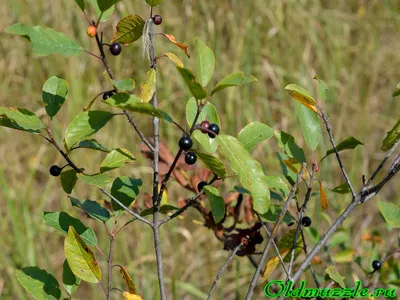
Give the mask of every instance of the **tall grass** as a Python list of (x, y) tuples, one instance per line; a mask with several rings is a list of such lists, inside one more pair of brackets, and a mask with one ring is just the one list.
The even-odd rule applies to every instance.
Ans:
[[(190, 45), (191, 54), (195, 58), (193, 38), (199, 35), (216, 53), (216, 70), (212, 84), (231, 72), (242, 70), (257, 76), (258, 82), (240, 89), (232, 88), (218, 94), (211, 100), (218, 108), (224, 133), (235, 135), (248, 123), (255, 120), (292, 133), (300, 145), (304, 146), (299, 125), (293, 111), (293, 102), (283, 89), (287, 83), (296, 83), (315, 91), (312, 79), (316, 74), (328, 83), (330, 90), (324, 106), (334, 126), (335, 137), (338, 141), (352, 135), (365, 142), (365, 146), (343, 156), (353, 181), (361, 183), (359, 174), (368, 174), (382, 156), (378, 150), (386, 131), (392, 126), (400, 108), (400, 102), (390, 96), (399, 79), (400, 15), (396, 10), (397, 1), (379, 0), (360, 1), (352, 0), (311, 1), (301, 0), (224, 0), (214, 1), (166, 0), (156, 9), (163, 17), (163, 24), (156, 30), (175, 35), (176, 39)], [(26, 294), (14, 278), (14, 271), (21, 267), (35, 264), (54, 273), (60, 282), (63, 259), (63, 236), (45, 226), (39, 217), (42, 211), (64, 210), (75, 216), (80, 215), (70, 205), (58, 181), (49, 175), (48, 168), (63, 161), (54, 149), (38, 137), (2, 128), (0, 132), (0, 299), (27, 299)], [(100, 91), (108, 89), (101, 64), (91, 56), (82, 55), (67, 59), (60, 56), (34, 57), (27, 41), (1, 33), (0, 38), (0, 105), (24, 107), (44, 116), (41, 100), (41, 88), (47, 77), (61, 74), (69, 83), (69, 97), (54, 123), (56, 137), (61, 141), (66, 126), (90, 99)], [(219, 268), (228, 255), (210, 232), (193, 221), (200, 219), (196, 213), (186, 213), (184, 219), (177, 220), (162, 229), (163, 251), (168, 290), (172, 299), (204, 299)], [(0, 30), (16, 22), (51, 27), (74, 38), (88, 49), (95, 51), (95, 43), (85, 35), (86, 22), (73, 1), (8, 0), (0, 4)], [(138, 223), (123, 230), (124, 238), (117, 239), (115, 261), (128, 267), (144, 299), (158, 299), (158, 294), (151, 232)], [(138, 147), (139, 141), (123, 117), (113, 121), (95, 137), (109, 147), (126, 146), (138, 157), (137, 163), (118, 172), (144, 178), (145, 186), (151, 184), (149, 163), (142, 159)], [(184, 112), (189, 92), (178, 74), (167, 60), (160, 60), (158, 82), (160, 106), (182, 124), (186, 124)], [(243, 299), (254, 269), (246, 258), (236, 258), (221, 280), (214, 299)], [(139, 42), (124, 49), (118, 58), (109, 58), (117, 78), (134, 78), (139, 88), (148, 67), (146, 61), (142, 61)], [(146, 17), (148, 13), (143, 1), (122, 0), (113, 16), (105, 25), (105, 36), (110, 39), (114, 27), (120, 18), (132, 13)], [(258, 146), (253, 153), (264, 165), (267, 174), (277, 174), (280, 168), (276, 158), (277, 144), (273, 140)], [(343, 182), (333, 160), (327, 159), (321, 169), (320, 179), (332, 187)], [(103, 154), (82, 151), (80, 156), (74, 154), (73, 159), (88, 170), (97, 171)], [(74, 299), (100, 299), (102, 290), (83, 283)], [(195, 64), (161, 37), (157, 37), (157, 53), (172, 51), (180, 56), (189, 68)], [(347, 224), (359, 224), (356, 218), (364, 218), (363, 228), (380, 218), (375, 203), (370, 203), (372, 214), (360, 212)], [(163, 122), (162, 137), (175, 152), (179, 131)], [(329, 194), (332, 209), (326, 214), (333, 219), (348, 199)], [(101, 199), (102, 195), (79, 184), (74, 194), (79, 198)], [(105, 231), (93, 220), (85, 219), (84, 223), (94, 228), (100, 240), (100, 247), (108, 249)], [(320, 159), (329, 146), (326, 139), (317, 152), (307, 152), (309, 160)], [(138, 121), (145, 132), (150, 134), (151, 119), (141, 116)], [(170, 188), (170, 202), (174, 204), (179, 191)], [(352, 245), (368, 256), (370, 248), (360, 249), (356, 237)], [(115, 270), (114, 286), (122, 286), (122, 280)], [(392, 195), (400, 190), (394, 186), (384, 195)], [(323, 273), (322, 267), (316, 266), (317, 272)], [(257, 298), (262, 299), (262, 285)]]

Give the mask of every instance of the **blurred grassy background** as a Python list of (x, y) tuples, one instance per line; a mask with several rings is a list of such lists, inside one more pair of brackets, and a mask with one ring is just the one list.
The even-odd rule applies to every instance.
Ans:
[[(235, 135), (248, 123), (255, 120), (292, 133), (300, 146), (304, 145), (292, 100), (283, 89), (287, 83), (296, 83), (316, 92), (312, 78), (316, 74), (328, 83), (330, 90), (323, 107), (332, 121), (337, 142), (352, 134), (366, 145), (342, 156), (356, 187), (360, 187), (362, 174), (370, 174), (383, 156), (379, 149), (386, 132), (394, 123), (400, 108), (399, 101), (390, 96), (399, 79), (400, 16), (397, 10), (398, 1), (380, 0), (342, 0), (318, 1), (296, 0), (222, 0), (216, 1), (166, 0), (154, 11), (163, 15), (163, 24), (156, 30), (175, 35), (177, 40), (189, 44), (195, 58), (193, 37), (199, 35), (216, 53), (216, 69), (212, 85), (229, 73), (241, 70), (256, 76), (259, 81), (243, 88), (233, 88), (217, 94), (211, 100), (218, 108), (224, 133)], [(64, 210), (74, 216), (78, 215), (63, 192), (59, 181), (49, 176), (48, 169), (52, 164), (63, 164), (60, 155), (39, 137), (2, 128), (0, 134), (0, 299), (28, 299), (14, 277), (15, 269), (35, 264), (53, 273), (60, 282), (63, 259), (63, 236), (44, 225), (40, 217), (40, 212)], [(56, 135), (61, 142), (63, 132), (70, 121), (94, 95), (109, 88), (102, 75), (104, 67), (94, 58), (85, 54), (67, 59), (61, 56), (33, 57), (28, 41), (1, 33), (0, 38), (0, 105), (25, 107), (46, 118), (41, 99), (41, 88), (47, 78), (59, 74), (69, 82), (69, 96), (54, 123)], [(172, 299), (204, 299), (217, 272), (229, 254), (205, 227), (192, 223), (200, 216), (192, 212), (183, 220), (175, 221), (162, 229), (163, 254), (169, 294)], [(73, 38), (92, 51), (96, 51), (94, 41), (87, 38), (85, 20), (74, 1), (5, 0), (0, 5), (0, 31), (16, 22), (51, 27)], [(115, 261), (128, 267), (144, 299), (159, 298), (151, 232), (140, 223), (129, 227), (117, 241)], [(361, 263), (368, 271), (373, 257), (378, 258), (388, 250), (390, 241), (396, 241), (396, 234), (384, 225), (374, 200), (347, 221), (344, 231), (351, 235), (344, 246), (365, 258)], [(127, 147), (138, 157), (137, 163), (114, 173), (142, 177), (147, 187), (151, 185), (150, 164), (142, 159), (138, 147), (139, 140), (124, 118), (116, 118), (95, 137), (107, 147)], [(158, 63), (158, 85), (160, 106), (182, 124), (186, 124), (184, 113), (189, 93), (171, 63), (164, 59)], [(236, 258), (222, 278), (215, 294), (215, 299), (243, 299), (254, 270), (246, 258)], [(119, 58), (110, 57), (109, 61), (117, 78), (135, 78), (138, 88), (149, 65), (141, 59), (140, 42), (125, 48)], [(104, 25), (105, 37), (111, 39), (113, 29), (120, 18), (132, 13), (149, 16), (143, 0), (122, 0), (111, 19)], [(277, 143), (272, 140), (259, 146), (252, 152), (265, 167), (267, 175), (280, 173), (279, 164), (276, 159)], [(315, 228), (325, 229), (351, 198), (328, 193), (330, 205), (325, 219), (315, 215), (311, 206), (309, 215), (316, 219)], [(324, 161), (319, 177), (327, 187), (333, 187), (343, 182), (333, 157)], [(89, 170), (98, 170), (103, 154), (84, 150), (72, 156), (75, 162)], [(103, 293), (98, 286), (82, 284), (74, 299), (99, 299)], [(157, 37), (157, 54), (171, 51), (179, 55), (188, 67), (195, 64), (161, 37)], [(162, 138), (175, 151), (179, 130), (162, 122)], [(96, 190), (78, 184), (73, 195), (81, 198), (102, 199)], [(373, 229), (386, 238), (382, 244), (360, 242), (360, 235)], [(108, 249), (108, 241), (103, 227), (88, 218), (85, 223), (95, 229), (102, 249)], [(362, 271), (347, 264), (339, 264), (341, 273), (349, 280), (364, 276)], [(393, 183), (380, 194), (381, 198), (399, 203), (398, 187)], [(320, 159), (329, 146), (326, 136), (317, 152), (307, 151), (308, 160)], [(144, 131), (150, 133), (151, 120), (144, 116), (139, 122)], [(169, 195), (172, 205), (180, 191), (172, 182)], [(322, 276), (327, 264), (314, 266)], [(123, 286), (115, 270), (115, 286)], [(263, 300), (261, 284), (255, 298)], [(276, 271), (273, 278), (279, 278), (282, 274)], [(236, 182), (231, 179), (226, 185), (231, 186)], [(343, 250), (342, 244), (332, 252)], [(328, 256), (324, 252), (321, 256), (326, 261)]]

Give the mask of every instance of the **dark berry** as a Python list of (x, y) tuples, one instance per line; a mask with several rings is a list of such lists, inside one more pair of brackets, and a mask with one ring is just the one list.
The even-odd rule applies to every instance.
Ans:
[(116, 56), (120, 54), (122, 50), (121, 45), (118, 43), (116, 42), (110, 45), (110, 49), (109, 49), (112, 55)]
[(193, 165), (197, 161), (197, 157), (195, 153), (193, 152), (187, 152), (185, 155), (185, 162), (189, 165)]
[(154, 15), (152, 18), (154, 23), (156, 24), (154, 25), (160, 25), (162, 22), (162, 17), (159, 15)]
[(380, 270), (382, 265), (382, 262), (378, 260), (374, 260), (372, 263), (372, 266), (375, 271), (378, 270)]
[(103, 93), (103, 100), (107, 100), (109, 98), (116, 93), (115, 92), (114, 90), (110, 90), (112, 91), (107, 91)]
[(186, 135), (182, 137), (179, 141), (179, 145), (180, 149), (185, 150), (185, 151), (190, 149), (193, 145), (193, 141), (192, 140), (189, 136)]
[(61, 168), (59, 166), (55, 165), (53, 165), (52, 167), (51, 165), (50, 172), (51, 175), (56, 177), (60, 175), (61, 171)]
[(292, 223), (288, 223), (287, 226), (289, 226), (289, 227), (294, 225), (294, 222), (290, 222)]
[(210, 138), (215, 138), (217, 134), (218, 136), (220, 129), (218, 125), (213, 123), (211, 125), (210, 123), (208, 130), (214, 132), (215, 134), (216, 135), (209, 133), (208, 134)]
[[(209, 129), (210, 123), (207, 121), (203, 121), (200, 125), (201, 128)], [(205, 130), (201, 129), (199, 130), (204, 134), (209, 133)]]
[(310, 218), (306, 216), (307, 217), (303, 217), (301, 222), (304, 227), (308, 227), (310, 226), (312, 222)]
[(197, 189), (199, 192), (202, 191), (205, 186), (209, 184), (208, 183), (204, 181), (202, 181), (198, 183), (197, 188)]

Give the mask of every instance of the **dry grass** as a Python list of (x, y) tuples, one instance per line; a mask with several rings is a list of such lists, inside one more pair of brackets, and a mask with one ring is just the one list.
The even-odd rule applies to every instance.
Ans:
[[(300, 145), (304, 145), (292, 101), (282, 88), (289, 83), (297, 83), (313, 90), (312, 78), (316, 74), (327, 82), (331, 89), (324, 106), (332, 121), (337, 141), (352, 135), (365, 142), (364, 147), (343, 155), (352, 179), (359, 188), (362, 174), (369, 174), (383, 156), (379, 150), (383, 137), (398, 115), (400, 103), (390, 95), (399, 79), (400, 16), (396, 10), (397, 1), (362, 0), (302, 1), (226, 0), (214, 1), (166, 0), (157, 10), (164, 18), (161, 30), (193, 46), (194, 35), (202, 37), (215, 51), (217, 63), (213, 84), (230, 72), (241, 70), (256, 76), (259, 82), (240, 89), (229, 89), (211, 99), (217, 107), (223, 124), (223, 133), (235, 135), (249, 122), (256, 120), (293, 134)], [(64, 210), (77, 217), (58, 181), (48, 175), (49, 166), (62, 161), (56, 151), (38, 137), (5, 129), (0, 129), (0, 273), (0, 298), (5, 299), (27, 299), (26, 295), (13, 276), (15, 269), (23, 266), (37, 265), (55, 274), (60, 282), (63, 259), (63, 236), (45, 226), (39, 217), (42, 211)], [(92, 57), (83, 55), (67, 59), (57, 55), (35, 59), (26, 40), (0, 34), (0, 105), (25, 107), (42, 116), (41, 89), (47, 77), (60, 74), (70, 83), (69, 98), (55, 121), (55, 132), (60, 141), (67, 125), (93, 95), (107, 88), (101, 64)], [(219, 268), (228, 255), (206, 229), (192, 222), (199, 215), (191, 213), (183, 220), (175, 221), (162, 229), (163, 251), (169, 295), (175, 299), (204, 299)], [(95, 44), (85, 36), (85, 21), (73, 1), (8, 0), (0, 4), (0, 30), (15, 22), (51, 27), (72, 37), (89, 49), (95, 50)], [(127, 266), (145, 299), (158, 299), (158, 294), (151, 232), (141, 224), (128, 227), (117, 242), (115, 261)], [(345, 230), (351, 237), (348, 245), (364, 257), (382, 255), (388, 242), (374, 246), (367, 242), (360, 244), (359, 236), (373, 225), (383, 236), (396, 238), (384, 225), (374, 200), (347, 222)], [(159, 63), (159, 88), (161, 106), (180, 122), (185, 125), (184, 110), (189, 94), (180, 77), (168, 61), (164, 60)], [(121, 116), (95, 137), (109, 147), (126, 146), (139, 158), (137, 164), (120, 170), (125, 174), (144, 177), (146, 186), (150, 186), (148, 163), (140, 159), (139, 141)], [(254, 269), (245, 258), (236, 258), (219, 283), (214, 299), (243, 299)], [(130, 77), (140, 84), (148, 67), (141, 59), (140, 48), (139, 44), (124, 48), (121, 57), (111, 59), (112, 68), (119, 78)], [(254, 152), (265, 167), (268, 174), (277, 174), (279, 170), (276, 142), (272, 140), (257, 147)], [(112, 19), (105, 24), (106, 37), (112, 37), (112, 29), (120, 18), (131, 13), (149, 15), (143, 1), (127, 1), (123, 0)], [(311, 213), (318, 228), (324, 228), (349, 201), (348, 197), (338, 197), (330, 192), (330, 206), (325, 217)], [(319, 177), (331, 188), (343, 182), (333, 159), (325, 160)], [(72, 157), (90, 171), (98, 168), (103, 154), (82, 151), (83, 155)], [(100, 299), (102, 291), (83, 283), (74, 299)], [(83, 221), (96, 230), (102, 249), (107, 249), (107, 239), (103, 227), (88, 219)], [(74, 195), (81, 198), (101, 199), (98, 193), (79, 184)], [(182, 57), (186, 65), (193, 66), (191, 62), (160, 38), (156, 43), (159, 54), (171, 50)], [(177, 140), (178, 130), (163, 123), (162, 136), (165, 141)], [(326, 138), (317, 152), (307, 152), (308, 160), (319, 159), (329, 146)], [(380, 197), (399, 202), (395, 196), (400, 190), (393, 183)], [(340, 264), (342, 274), (354, 273), (362, 277), (362, 273)], [(150, 124), (150, 119), (144, 117), (140, 124), (146, 131)], [(115, 270), (115, 286), (122, 282)], [(321, 276), (326, 265), (315, 267)], [(368, 269), (371, 259), (364, 259), (363, 266)], [(171, 192), (170, 201), (174, 204), (176, 192)], [(261, 284), (256, 299), (262, 299)], [(174, 152), (177, 146), (173, 142), (171, 146)]]

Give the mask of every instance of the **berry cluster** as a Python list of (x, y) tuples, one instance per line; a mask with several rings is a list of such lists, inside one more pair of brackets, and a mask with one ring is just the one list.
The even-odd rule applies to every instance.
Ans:
[(211, 124), (207, 121), (203, 121), (200, 125), (200, 131), (204, 134), (209, 134), (207, 135), (211, 138), (214, 138), (219, 134), (220, 130), (219, 126), (217, 124), (211, 123)]
[[(186, 133), (179, 141), (179, 146), (182, 150), (186, 151), (190, 150), (193, 145), (193, 142), (191, 138)], [(197, 161), (197, 157), (195, 153), (190, 151), (185, 153), (185, 162), (190, 165), (192, 165)]]

